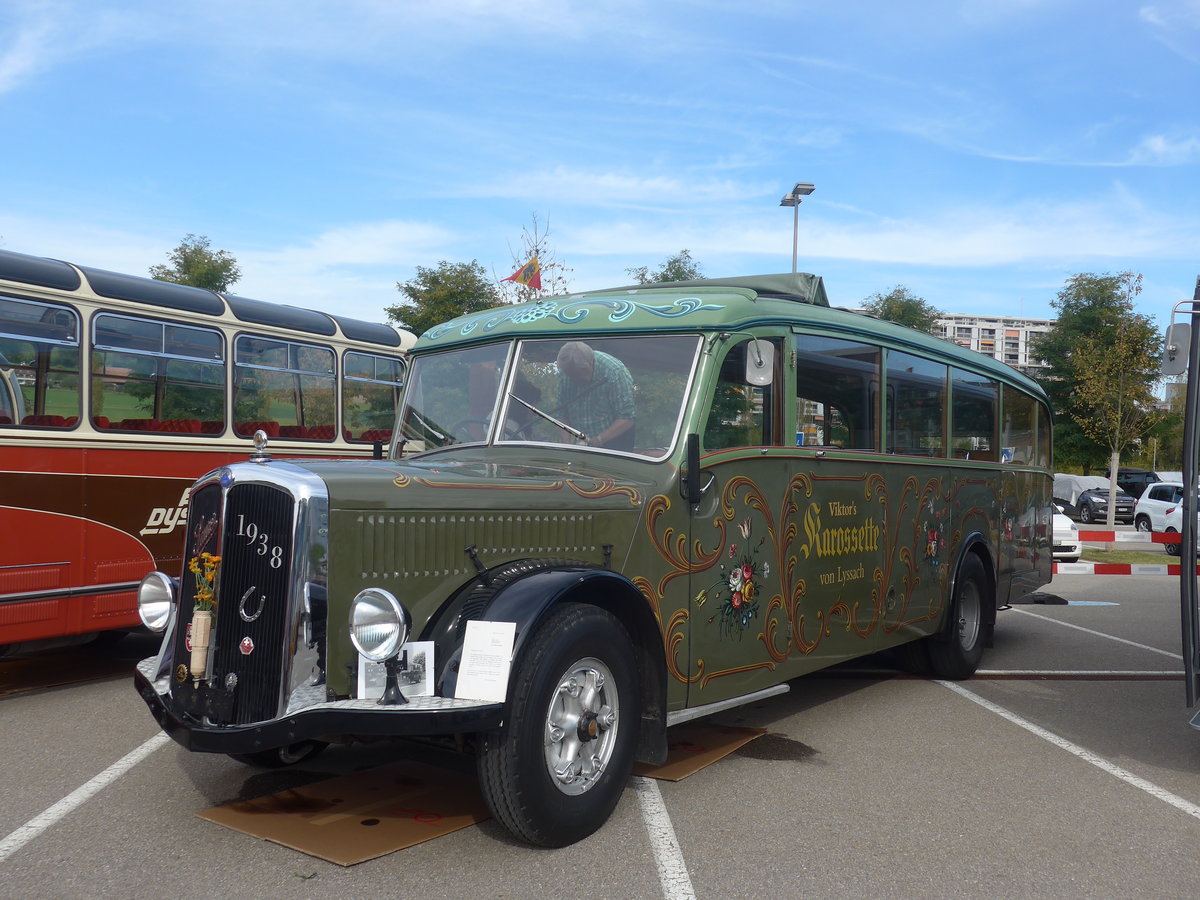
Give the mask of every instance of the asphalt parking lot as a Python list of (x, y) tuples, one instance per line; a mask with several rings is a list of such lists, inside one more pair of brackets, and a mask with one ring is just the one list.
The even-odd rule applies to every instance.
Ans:
[[(335, 749), (293, 769), (264, 773), (219, 756), (192, 755), (161, 739), (127, 676), (0, 697), (0, 750), (7, 762), (0, 774), (0, 897), (163, 897), (548, 896), (659, 897), (1177, 897), (1191, 895), (1200, 876), (1200, 732), (1190, 727), (1181, 675), (1178, 582), (1167, 576), (1057, 576), (1039, 600), (1001, 613), (996, 642), (977, 677), (954, 685), (912, 678), (869, 664), (794, 681), (790, 693), (719, 716), (717, 721), (765, 728), (768, 734), (678, 784), (633, 779), (612, 820), (594, 836), (566, 850), (546, 851), (521, 846), (491, 821), (348, 869), (200, 820), (195, 813), (229, 800), (259, 796), (407, 756), (473, 776), (470, 759), (408, 742)], [(148, 643), (129, 637), (116, 652), (136, 656)]]

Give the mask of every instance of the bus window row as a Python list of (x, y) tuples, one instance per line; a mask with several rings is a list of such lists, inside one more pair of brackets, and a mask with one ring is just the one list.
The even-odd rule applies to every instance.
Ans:
[[(0, 296), (0, 425), (72, 430), (84, 419), (101, 432), (159, 432), (220, 437), (230, 425), (234, 434), (249, 437), (259, 428), (274, 438), (332, 441), (338, 433), (338, 399), (340, 394), (341, 435), (350, 442), (389, 441), (404, 371), (399, 358), (345, 349), (339, 378), (336, 350), (328, 346), (247, 334), (232, 336), (233, 360), (227, 360), (227, 336), (219, 329), (110, 313), (96, 313), (85, 342), (79, 314), (68, 306)], [(83, 415), (82, 371), (90, 375), (90, 409)]]
[[(966, 459), (1010, 464), (1050, 467), (1051, 419), (1046, 407), (1020, 388), (934, 358), (853, 340), (810, 334), (793, 334), (789, 353), (781, 353), (783, 339), (771, 338), (777, 359), (795, 366), (794, 381), (780, 377), (782, 361), (771, 385), (746, 384), (746, 354), (755, 352), (755, 339), (742, 340), (727, 350), (704, 436), (705, 449), (781, 445), (812, 446), (933, 458)], [(795, 430), (784, 430), (782, 397), (775, 385), (794, 384)]]

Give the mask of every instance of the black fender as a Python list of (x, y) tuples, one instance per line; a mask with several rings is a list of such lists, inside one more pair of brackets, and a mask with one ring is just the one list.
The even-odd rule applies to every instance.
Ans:
[(556, 603), (583, 602), (602, 607), (619, 619), (629, 633), (639, 662), (643, 715), (637, 758), (657, 764), (665, 760), (666, 750), (665, 724), (666, 668), (659, 626), (644, 596), (625, 575), (593, 564), (561, 559), (532, 559), (507, 563), (479, 575), (452, 596), (423, 629), (421, 640), (434, 640), (438, 672), (437, 693), (442, 696), (454, 696), (467, 620), (478, 620), (516, 623), (513, 662), (520, 659), (525, 647)]
[(950, 617), (950, 609), (957, 587), (957, 583), (962, 564), (969, 553), (979, 556), (988, 577), (993, 602), (984, 605), (981, 637), (983, 646), (989, 648), (993, 647), (997, 607), (996, 598), (997, 587), (996, 558), (986, 537), (982, 532), (975, 531), (966, 536), (960, 546), (958, 555), (955, 561), (947, 598), (947, 605), (942, 626), (933, 637), (934, 640), (946, 641), (953, 639), (953, 623)]

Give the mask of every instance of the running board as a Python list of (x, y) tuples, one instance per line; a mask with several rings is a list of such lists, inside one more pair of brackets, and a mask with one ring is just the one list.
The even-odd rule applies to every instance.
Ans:
[(667, 727), (669, 727), (749, 703), (788, 692), (790, 687), (786, 682), (756, 692), (701, 706), (667, 713)]

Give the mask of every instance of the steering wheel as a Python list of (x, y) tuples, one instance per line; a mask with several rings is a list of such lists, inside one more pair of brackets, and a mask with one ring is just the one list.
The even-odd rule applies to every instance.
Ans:
[(465, 418), (456, 422), (450, 429), (451, 435), (455, 442), (461, 442), (459, 435), (468, 427), (474, 425), (482, 425), (486, 436), (486, 430), (490, 427), (490, 423), (487, 419), (477, 418)]

